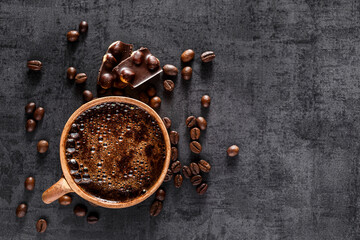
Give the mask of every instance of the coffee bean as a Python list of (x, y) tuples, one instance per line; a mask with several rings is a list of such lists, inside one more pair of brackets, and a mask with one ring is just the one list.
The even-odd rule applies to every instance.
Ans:
[(200, 169), (197, 163), (193, 162), (191, 163), (190, 164), (190, 168), (192, 175), (199, 175), (200, 171)]
[(69, 31), (67, 34), (67, 40), (70, 42), (74, 42), (78, 40), (79, 36), (79, 32), (75, 30), (71, 30), (73, 31)]
[(90, 224), (94, 224), (98, 222), (99, 218), (98, 214), (93, 212), (91, 212), (87, 217), (87, 222)]
[(210, 96), (206, 95), (204, 95), (203, 97), (202, 95), (201, 102), (202, 106), (206, 108), (208, 108), (210, 106), (211, 100)]
[(200, 160), (198, 164), (199, 167), (202, 172), (206, 173), (210, 172), (211, 168), (211, 166), (208, 162), (204, 160)]
[(81, 21), (79, 25), (79, 31), (80, 33), (84, 33), (88, 31), (88, 23), (85, 21)]
[(39, 219), (36, 224), (36, 228), (37, 232), (41, 233), (45, 232), (47, 227), (47, 223), (46, 220), (42, 219)]
[(164, 201), (165, 200), (166, 192), (163, 190), (165, 189), (159, 188), (156, 192), (155, 198), (160, 201)]
[(28, 119), (26, 123), (26, 131), (29, 132), (33, 132), (35, 130), (36, 126), (36, 121), (32, 119)]
[(238, 155), (239, 151), (239, 147), (235, 145), (230, 146), (227, 150), (227, 152), (228, 156), (233, 157), (237, 155)]
[(113, 89), (112, 90), (112, 94), (116, 96), (123, 96), (124, 94), (124, 92), (122, 90), (115, 88)]
[(173, 175), (172, 171), (170, 170), (172, 169), (168, 169), (164, 179), (164, 182), (168, 182), (172, 179)]
[(196, 120), (198, 126), (201, 130), (205, 130), (207, 127), (207, 123), (206, 119), (202, 117), (198, 117)]
[(185, 178), (189, 179), (192, 175), (191, 170), (188, 166), (184, 166), (182, 169), (182, 172)]
[(151, 70), (155, 70), (159, 68), (160, 67), (160, 63), (158, 59), (155, 56), (151, 55), (147, 57), (145, 61), (146, 61), (147, 67)]
[(171, 92), (173, 91), (175, 86), (173, 81), (171, 80), (166, 80), (163, 82), (164, 88), (165, 90)]
[(201, 132), (199, 128), (195, 127), (196, 128), (192, 128), (190, 132), (190, 136), (192, 140), (198, 140), (200, 137)]
[(182, 166), (180, 161), (176, 161), (171, 164), (171, 169), (173, 173), (177, 173), (180, 172)]
[(32, 191), (34, 189), (35, 185), (35, 179), (33, 177), (30, 177), (26, 178), (26, 179), (24, 183), (25, 189), (29, 190), (27, 191)]
[(76, 69), (73, 67), (69, 67), (67, 70), (67, 78), (71, 80), (73, 80), (75, 78), (76, 74)]
[(191, 176), (190, 182), (191, 180), (192, 185), (196, 186), (200, 184), (202, 181), (202, 177), (200, 175), (196, 175), (192, 177)]
[(25, 113), (28, 114), (32, 114), (34, 111), (36, 107), (36, 104), (33, 102), (29, 102), (25, 107)]
[(155, 200), (152, 204), (150, 208), (150, 214), (151, 216), (155, 216), (159, 215), (160, 211), (161, 212), (163, 205), (163, 203), (161, 201)]
[(178, 158), (178, 149), (175, 147), (171, 147), (171, 159), (172, 161), (176, 161)]
[(149, 86), (147, 90), (147, 93), (149, 97), (154, 97), (156, 94), (156, 88), (153, 86)]
[(171, 127), (171, 123), (172, 123), (170, 119), (167, 117), (165, 117), (162, 119), (166, 128), (169, 129)]
[(85, 82), (86, 82), (87, 78), (87, 75), (84, 73), (78, 73), (75, 77), (75, 83), (77, 84), (81, 84)]
[(145, 92), (140, 92), (139, 95), (139, 100), (146, 104), (149, 104), (149, 98)]
[(36, 71), (40, 71), (42, 69), (42, 65), (41, 61), (37, 60), (31, 60), (27, 62), (27, 67), (31, 70)]
[(62, 205), (67, 206), (65, 205), (70, 205), (72, 201), (72, 200), (71, 196), (67, 195), (64, 195), (58, 199), (59, 204)]
[(176, 188), (180, 188), (183, 182), (183, 178), (181, 174), (176, 174), (174, 178), (174, 184)]
[(188, 62), (192, 60), (193, 60), (195, 53), (192, 49), (188, 49), (184, 51), (181, 55), (181, 61), (184, 62)]
[(37, 151), (40, 153), (45, 153), (48, 149), (49, 145), (47, 141), (45, 140), (40, 140), (37, 144)]
[(179, 136), (178, 132), (174, 131), (171, 131), (169, 135), (171, 144), (176, 145), (178, 144), (179, 140)]
[(161, 104), (161, 98), (157, 96), (154, 96), (154, 97), (150, 99), (150, 104), (149, 102), (150, 107), (155, 108), (159, 108)]
[(196, 141), (192, 141), (190, 144), (190, 149), (193, 153), (198, 154), (202, 151), (202, 147), (200, 143)]
[(196, 125), (196, 118), (193, 116), (189, 116), (186, 120), (186, 124), (188, 128), (190, 128)]
[(213, 51), (207, 51), (201, 54), (201, 58), (202, 62), (206, 63), (212, 61), (215, 57), (215, 55)]
[(132, 55), (132, 59), (135, 64), (138, 65), (142, 63), (144, 56), (144, 54), (140, 51), (135, 51)]
[(20, 203), (16, 209), (16, 216), (19, 218), (21, 218), (25, 216), (27, 212), (28, 207), (27, 206), (25, 203), (21, 203), (21, 205)]
[(74, 214), (79, 217), (83, 217), (85, 216), (87, 212), (87, 208), (83, 205), (79, 204), (75, 206), (73, 212), (74, 210)]
[(181, 72), (181, 75), (184, 80), (190, 80), (192, 76), (192, 68), (189, 66), (187, 66), (183, 68)]
[(43, 117), (45, 112), (44, 108), (40, 107), (36, 108), (36, 109), (33, 115), (34, 119), (38, 121), (42, 120)]
[(176, 76), (178, 73), (178, 69), (173, 65), (167, 64), (163, 66), (163, 70), (166, 75), (171, 76)]
[(87, 90), (84, 90), (83, 93), (83, 99), (87, 102), (92, 100), (93, 99), (93, 95), (91, 91)]
[(202, 195), (206, 193), (204, 192), (206, 192), (208, 188), (208, 184), (204, 183), (203, 183), (197, 187), (196, 190), (199, 195)]

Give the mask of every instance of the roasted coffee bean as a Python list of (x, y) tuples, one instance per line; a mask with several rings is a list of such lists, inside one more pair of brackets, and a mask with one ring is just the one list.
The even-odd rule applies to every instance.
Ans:
[(91, 212), (87, 217), (87, 222), (90, 224), (94, 224), (98, 222), (99, 218), (98, 214), (93, 212)]
[(25, 113), (28, 114), (32, 114), (34, 111), (36, 107), (36, 104), (33, 102), (29, 102), (25, 107)]
[(27, 67), (31, 70), (36, 71), (40, 71), (42, 69), (42, 65), (41, 61), (37, 60), (31, 60), (27, 62)]
[(188, 62), (192, 60), (193, 60), (194, 56), (195, 56), (195, 52), (191, 49), (188, 49), (184, 51), (181, 55), (181, 61), (184, 62)]
[(173, 65), (167, 64), (163, 66), (163, 70), (166, 75), (171, 76), (176, 76), (178, 73), (178, 69)]
[(195, 127), (196, 128), (192, 128), (190, 132), (190, 136), (192, 140), (198, 140), (200, 137), (201, 132), (199, 128)]
[(196, 117), (192, 116), (189, 116), (186, 120), (186, 124), (188, 128), (194, 127), (196, 124)]
[(83, 99), (87, 102), (92, 100), (93, 99), (93, 95), (91, 91), (87, 90), (84, 90), (83, 93)]
[(175, 147), (171, 147), (171, 159), (172, 161), (176, 161), (178, 158), (178, 149)]
[(172, 171), (170, 170), (172, 169), (168, 169), (168, 170), (165, 176), (164, 181), (164, 182), (168, 182), (172, 179), (173, 175)]
[(74, 42), (78, 40), (79, 36), (79, 32), (75, 30), (71, 30), (73, 31), (69, 31), (67, 34), (67, 40), (70, 42)]
[(174, 184), (176, 188), (180, 188), (183, 182), (183, 178), (181, 174), (176, 174), (174, 178)]
[(172, 123), (170, 119), (167, 117), (165, 117), (162, 119), (166, 128), (169, 129), (171, 127), (171, 123)]
[(177, 173), (180, 172), (180, 171), (182, 167), (181, 163), (180, 161), (176, 161), (171, 164), (171, 169), (173, 173)]
[(190, 80), (192, 76), (192, 68), (189, 66), (187, 66), (183, 68), (181, 72), (181, 75), (184, 80)]
[(173, 81), (171, 80), (165, 80), (163, 83), (164, 89), (167, 91), (171, 92), (173, 91), (175, 86)]
[(210, 172), (211, 168), (211, 166), (208, 162), (204, 160), (200, 160), (198, 164), (199, 167), (202, 172), (206, 173)]
[(206, 63), (212, 61), (215, 57), (215, 55), (213, 51), (207, 51), (201, 54), (201, 58), (202, 62)]
[(40, 153), (45, 153), (48, 149), (49, 145), (47, 141), (45, 140), (40, 140), (37, 145), (37, 151)]
[(190, 182), (191, 180), (192, 185), (196, 186), (200, 184), (202, 181), (202, 177), (200, 175), (196, 175), (192, 177), (191, 176)]
[(142, 63), (144, 56), (144, 54), (140, 51), (135, 51), (132, 55), (132, 59), (134, 63), (138, 65)]
[(208, 188), (208, 184), (204, 183), (203, 183), (197, 187), (196, 190), (199, 195), (203, 195), (207, 190)]
[(192, 175), (199, 175), (200, 171), (200, 169), (197, 163), (193, 162), (191, 163), (190, 164), (190, 168)]
[(160, 211), (161, 212), (163, 205), (163, 203), (161, 201), (155, 200), (152, 204), (150, 208), (150, 214), (151, 216), (155, 216), (159, 215)]
[(36, 126), (36, 121), (32, 119), (28, 119), (26, 123), (26, 131), (29, 132), (33, 132), (35, 130)]
[(210, 106), (211, 100), (210, 96), (206, 95), (204, 95), (203, 97), (202, 95), (201, 102), (202, 106), (206, 108), (208, 108)]
[(59, 204), (62, 205), (67, 206), (65, 205), (70, 205), (72, 201), (72, 200), (71, 196), (67, 195), (64, 195), (58, 199)]
[(39, 219), (36, 224), (36, 228), (37, 232), (42, 233), (44, 233), (45, 232), (47, 227), (47, 223), (46, 220), (42, 219)]
[(45, 112), (44, 108), (40, 107), (36, 108), (36, 109), (33, 115), (34, 119), (38, 121), (42, 120), (43, 117)]
[(239, 147), (235, 145), (230, 146), (227, 150), (227, 152), (228, 156), (233, 157), (237, 155), (238, 155), (239, 151)]
[(35, 185), (35, 179), (33, 177), (30, 177), (26, 178), (26, 179), (24, 183), (25, 189), (30, 190), (28, 191), (32, 191), (34, 189)]
[(87, 77), (88, 76), (84, 73), (78, 73), (75, 77), (75, 83), (80, 84), (84, 83), (85, 81), (86, 83)]
[(176, 145), (178, 144), (179, 140), (179, 136), (178, 132), (174, 131), (171, 131), (169, 135), (171, 144)]
[(86, 33), (88, 30), (88, 23), (85, 21), (81, 21), (79, 25), (79, 32), (82, 33)]
[(198, 117), (196, 120), (198, 126), (201, 130), (205, 130), (207, 127), (207, 123), (206, 119), (202, 117)]
[(139, 95), (139, 100), (146, 104), (149, 104), (149, 98), (145, 92), (140, 92)]
[(73, 67), (69, 67), (67, 70), (67, 78), (71, 80), (73, 80), (75, 78), (76, 74), (76, 69)]
[(159, 108), (161, 104), (161, 98), (157, 96), (154, 96), (154, 97), (150, 99), (150, 104), (149, 102), (150, 107), (155, 108)]
[(153, 86), (149, 86), (147, 90), (147, 93), (149, 97), (154, 97), (156, 94), (156, 88)]
[(73, 212), (74, 210), (74, 214), (79, 217), (83, 217), (85, 216), (87, 212), (87, 208), (83, 205), (79, 204), (75, 206)]
[(200, 143), (196, 141), (192, 141), (190, 144), (190, 149), (193, 153), (198, 154), (202, 151), (202, 147)]
[(182, 168), (182, 172), (185, 178), (189, 179), (192, 175), (191, 169), (187, 166), (185, 166)]
[(155, 56), (151, 55), (147, 57), (146, 60), (147, 67), (151, 70), (155, 70), (159, 68), (160, 67), (160, 63), (158, 59)]
[(163, 190), (165, 189), (159, 188), (156, 192), (155, 198), (160, 201), (164, 201), (165, 200), (166, 192)]
[(112, 94), (116, 96), (123, 96), (124, 94), (124, 92), (122, 90), (114, 88), (113, 90), (112, 88)]
[(20, 203), (16, 209), (16, 216), (19, 218), (21, 218), (25, 216), (27, 212), (28, 207), (27, 206), (25, 203), (21, 203), (21, 205)]

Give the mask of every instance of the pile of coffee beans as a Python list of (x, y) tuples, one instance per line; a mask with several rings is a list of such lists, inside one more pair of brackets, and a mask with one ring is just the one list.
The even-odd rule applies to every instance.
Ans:
[(153, 216), (158, 216), (161, 211), (163, 207), (163, 202), (165, 199), (166, 193), (164, 189), (163, 188), (159, 188), (156, 193), (155, 195), (155, 199), (152, 204), (150, 208), (150, 215)]
[(42, 120), (44, 116), (45, 112), (44, 108), (40, 107), (37, 107), (36, 109), (36, 104), (33, 102), (29, 102), (25, 107), (25, 114), (27, 115), (28, 119), (25, 127), (27, 132), (32, 132), (36, 129), (37, 123), (37, 122)]

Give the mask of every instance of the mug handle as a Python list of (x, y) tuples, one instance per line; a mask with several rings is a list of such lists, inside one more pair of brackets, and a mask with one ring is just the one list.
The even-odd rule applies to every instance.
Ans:
[(74, 192), (73, 191), (63, 176), (62, 176), (60, 180), (45, 191), (42, 195), (42, 199), (44, 203), (49, 204), (56, 200), (67, 193), (72, 192)]

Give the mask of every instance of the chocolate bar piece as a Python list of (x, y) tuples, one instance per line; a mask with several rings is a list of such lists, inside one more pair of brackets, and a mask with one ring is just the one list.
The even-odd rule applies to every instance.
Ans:
[(128, 58), (119, 64), (114, 68), (112, 72), (116, 77), (118, 79), (122, 82), (134, 88), (151, 79), (162, 72), (162, 70), (160, 67), (160, 61), (154, 56), (150, 52), (147, 48), (142, 47), (138, 50), (132, 53), (131, 57)]
[(112, 71), (114, 67), (124, 60), (130, 57), (132, 52), (133, 46), (132, 44), (127, 44), (120, 41), (116, 41), (110, 45), (106, 53), (103, 57), (102, 63), (99, 72), (97, 82), (98, 86), (99, 85), (104, 89), (108, 89), (112, 87), (119, 88), (123, 88), (128, 85), (123, 82), (115, 80), (116, 76), (113, 75)]

